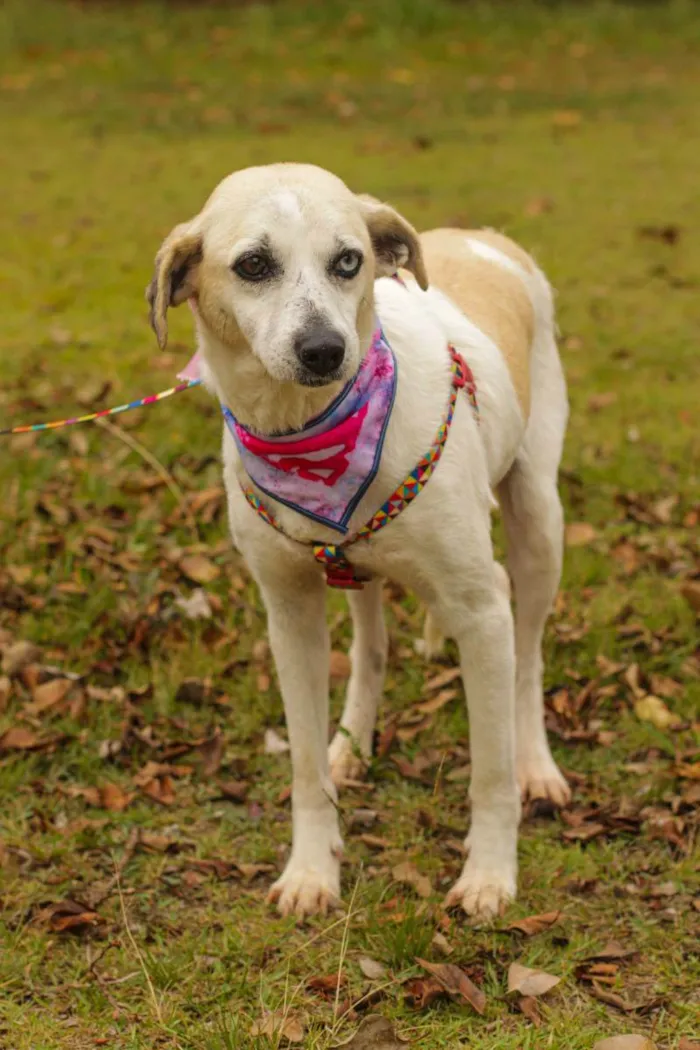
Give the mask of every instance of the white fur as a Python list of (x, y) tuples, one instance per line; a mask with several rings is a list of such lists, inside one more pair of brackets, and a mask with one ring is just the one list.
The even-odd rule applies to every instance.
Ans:
[[(339, 897), (340, 840), (334, 783), (359, 774), (369, 755), (386, 662), (387, 642), (381, 607), (381, 580), (387, 577), (413, 589), (430, 611), (432, 622), (457, 641), (468, 703), (473, 774), (470, 788), (472, 814), (468, 862), (447, 900), (480, 917), (496, 914), (515, 893), (520, 791), (565, 801), (568, 790), (549, 753), (542, 716), (541, 635), (560, 576), (562, 523), (555, 479), (567, 416), (566, 393), (556, 348), (551, 293), (543, 275), (522, 273), (535, 307), (536, 327), (532, 356), (532, 413), (525, 422), (505, 363), (499, 349), (440, 292), (380, 279), (374, 287), (375, 307), (398, 362), (397, 394), (377, 475), (350, 522), (351, 533), (365, 523), (429, 448), (446, 409), (450, 382), (448, 341), (464, 354), (476, 377), (481, 421), (479, 425), (466, 398), (459, 398), (442, 461), (419, 498), (384, 530), (348, 550), (352, 563), (376, 577), (363, 591), (349, 594), (354, 629), (351, 676), (340, 730), (328, 748), (329, 643), (325, 615), (325, 581), (309, 547), (311, 541), (337, 542), (339, 536), (281, 505), (272, 507), (284, 534), (269, 527), (246, 503), (239, 482), (245, 480), (233, 440), (224, 429), (224, 472), (233, 538), (259, 584), (268, 615), (269, 632), (286, 711), (293, 768), (293, 846), (287, 867), (270, 894), (284, 913), (323, 911)], [(329, 244), (346, 235), (338, 216), (346, 215), (348, 240), (358, 233), (345, 197), (338, 206), (335, 184), (321, 182), (300, 210), (301, 220), (287, 197), (261, 194), (244, 223), (273, 238), (293, 280), (301, 280), (323, 310), (349, 333), (358, 293), (336, 288), (323, 277)], [(260, 405), (258, 359), (272, 377), (283, 376), (290, 335), (302, 322), (302, 311), (285, 274), (285, 290), (258, 291), (256, 303), (246, 304), (247, 289), (231, 292), (231, 307), (252, 350), (232, 353), (198, 313), (198, 340), (214, 390), (235, 397), (237, 407)], [(302, 404), (307, 419), (324, 404), (303, 401), (303, 392), (283, 378), (265, 389), (264, 417), (283, 430)], [(499, 494), (509, 541), (509, 563), (518, 609), (515, 629), (502, 569), (494, 564), (490, 533), (491, 490)], [(226, 246), (220, 225), (211, 250), (229, 255), (241, 238), (238, 221)], [(353, 369), (367, 342), (348, 334)], [(479, 255), (504, 265), (506, 256), (478, 244)], [(325, 392), (326, 404), (338, 389), (331, 386)], [(204, 235), (204, 263), (211, 246)]]

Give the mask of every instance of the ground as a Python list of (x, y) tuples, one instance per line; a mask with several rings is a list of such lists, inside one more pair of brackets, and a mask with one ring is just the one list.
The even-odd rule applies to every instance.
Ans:
[[(279, 159), (309, 160), (331, 167), (356, 188), (390, 200), (421, 228), (447, 222), (499, 227), (520, 240), (546, 269), (555, 287), (572, 412), (561, 483), (569, 524), (565, 574), (546, 642), (548, 717), (555, 753), (575, 789), (565, 813), (532, 806), (524, 814), (519, 899), (493, 926), (475, 929), (440, 905), (461, 864), (460, 843), (467, 825), (468, 727), (452, 649), (443, 664), (427, 664), (414, 648), (423, 617), (411, 594), (388, 592), (392, 653), (376, 759), (365, 785), (345, 790), (340, 805), (347, 851), (344, 912), (300, 926), (275, 916), (263, 900), (289, 843), (288, 761), (282, 712), (257, 595), (227, 538), (219, 466), (220, 418), (208, 395), (196, 390), (102, 425), (8, 439), (0, 463), (0, 643), (5, 657), (0, 686), (0, 893), (5, 920), (0, 967), (0, 1045), (16, 1050), (93, 1047), (225, 1050), (271, 1045), (255, 1028), (284, 1021), (285, 1034), (321, 1049), (349, 1039), (369, 1007), (415, 1047), (503, 1050), (540, 1047), (590, 1048), (603, 1035), (644, 1031), (661, 1047), (688, 1048), (700, 1029), (698, 548), (700, 196), (697, 181), (697, 132), (700, 101), (700, 14), (696, 4), (449, 4), (441, 0), (235, 6), (7, 2), (0, 13), (1, 235), (0, 426), (63, 417), (167, 388), (193, 347), (189, 312), (177, 313), (167, 355), (157, 353), (142, 296), (158, 244), (172, 226), (195, 212), (220, 176), (240, 166)], [(447, 998), (417, 959), (458, 966), (486, 996), (482, 1015), (457, 993)], [(333, 716), (337, 719), (347, 670), (348, 620), (343, 598), (330, 599), (334, 650)], [(561, 981), (538, 999), (506, 993), (512, 962), (552, 974)], [(518, 918), (549, 916), (513, 930)]]

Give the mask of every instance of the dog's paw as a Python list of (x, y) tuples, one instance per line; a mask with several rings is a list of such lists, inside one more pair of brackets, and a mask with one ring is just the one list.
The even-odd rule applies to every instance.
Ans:
[(444, 903), (446, 908), (461, 907), (467, 915), (478, 920), (487, 920), (500, 916), (504, 911), (508, 903), (514, 899), (516, 891), (515, 877), (500, 871), (477, 868), (468, 861), (461, 876), (449, 892)]
[(332, 909), (340, 904), (340, 877), (339, 862), (334, 857), (328, 865), (321, 868), (291, 861), (280, 878), (272, 886), (267, 897), (268, 903), (275, 904), (279, 913), (284, 916), (293, 915), (300, 919), (315, 914), (326, 915)]
[(542, 799), (548, 800), (560, 807), (566, 806), (571, 800), (571, 790), (550, 754), (541, 758), (517, 760), (517, 777), (523, 801)]
[(334, 785), (339, 788), (347, 781), (364, 779), (369, 761), (363, 758), (352, 738), (341, 732), (337, 732), (329, 747), (328, 756), (330, 776)]

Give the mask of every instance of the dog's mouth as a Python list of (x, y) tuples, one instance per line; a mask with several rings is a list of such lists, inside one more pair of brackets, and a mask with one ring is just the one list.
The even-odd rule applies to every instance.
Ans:
[(298, 370), (295, 377), (295, 381), (300, 385), (309, 388), (318, 388), (326, 386), (342, 381), (344, 378), (342, 367), (321, 376), (305, 369)]

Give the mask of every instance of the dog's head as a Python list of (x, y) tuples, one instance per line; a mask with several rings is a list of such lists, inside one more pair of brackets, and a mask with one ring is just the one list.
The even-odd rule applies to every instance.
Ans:
[(174, 228), (156, 256), (154, 277), (147, 291), (152, 325), (162, 348), (167, 342), (167, 309), (193, 298), (202, 323), (231, 354), (231, 364), (248, 348), (271, 378), (308, 387), (349, 380), (357, 370), (370, 341), (373, 327), (373, 283), (376, 276), (389, 275), (401, 267), (412, 271), (421, 287), (428, 285), (417, 235), (412, 226), (390, 207), (369, 197), (353, 194), (339, 178), (312, 165), (280, 164), (243, 170), (229, 176), (218, 186), (197, 217)]

